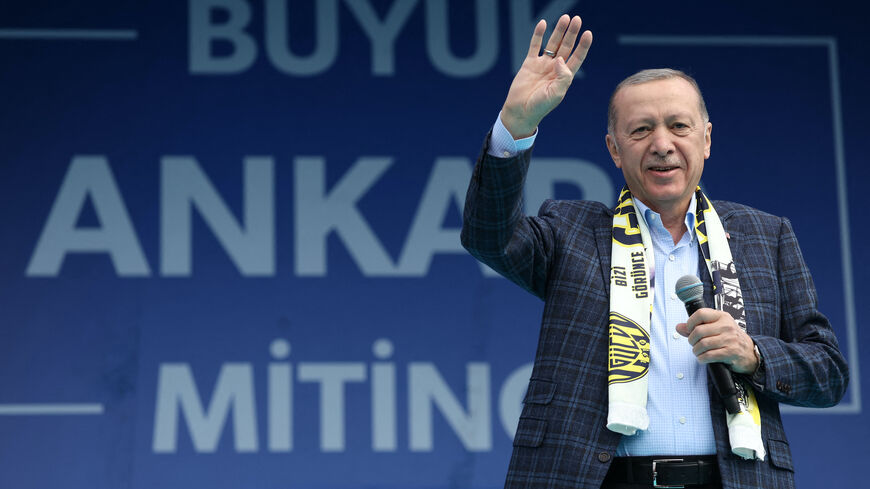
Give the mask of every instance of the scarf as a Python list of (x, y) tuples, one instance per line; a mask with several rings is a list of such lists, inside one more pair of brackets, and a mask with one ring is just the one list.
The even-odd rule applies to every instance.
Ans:
[[(646, 409), (649, 365), (653, 360), (650, 348), (650, 331), (654, 287), (650, 282), (651, 236), (644, 220), (638, 217), (630, 191), (625, 186), (620, 195), (613, 219), (612, 238), (612, 257), (609, 324), (608, 429), (629, 436), (649, 427), (649, 418)], [(742, 329), (746, 330), (745, 314), (740, 286), (724, 229), (710, 202), (698, 187), (694, 195), (697, 201), (694, 231), (714, 286), (715, 308), (728, 312)], [(741, 412), (725, 415), (732, 452), (745, 459), (764, 460), (765, 454), (761, 436), (760, 415), (754, 394), (749, 384), (733, 377)]]

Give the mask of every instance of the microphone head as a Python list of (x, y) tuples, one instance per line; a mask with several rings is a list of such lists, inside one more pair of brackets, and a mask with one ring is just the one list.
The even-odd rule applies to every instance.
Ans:
[(675, 293), (682, 302), (688, 303), (698, 299), (703, 299), (703, 284), (698, 277), (691, 275), (685, 275), (677, 280), (675, 287)]

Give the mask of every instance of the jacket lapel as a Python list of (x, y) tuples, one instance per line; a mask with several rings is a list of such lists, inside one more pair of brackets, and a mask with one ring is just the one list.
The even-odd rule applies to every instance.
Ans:
[(597, 224), (595, 231), (596, 242), (600, 258), (601, 273), (602, 277), (608, 297), (610, 293), (611, 257), (612, 249), (612, 211), (604, 215), (607, 217), (602, 217)]

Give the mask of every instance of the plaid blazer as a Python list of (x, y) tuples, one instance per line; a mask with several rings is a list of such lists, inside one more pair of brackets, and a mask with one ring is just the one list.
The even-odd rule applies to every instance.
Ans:
[[(606, 429), (607, 403), (608, 326), (612, 210), (599, 202), (546, 200), (536, 218), (523, 215), (522, 191), (531, 150), (507, 159), (489, 157), (485, 147), (475, 168), (465, 204), (462, 234), (463, 245), (477, 258), (546, 302), (533, 370), (516, 434), (505, 488), (599, 488), (622, 436)], [(848, 382), (848, 369), (828, 321), (817, 309), (816, 292), (789, 221), (733, 202), (712, 202), (730, 238), (729, 242), (744, 296), (748, 332), (754, 339), (763, 357), (763, 367), (752, 379), (762, 417), (762, 435), (767, 454), (764, 462), (745, 461), (731, 453), (723, 407), (710, 386), (711, 410), (723, 488), (794, 488), (792, 459), (777, 403), (819, 407), (835, 405), (842, 398)], [(709, 276), (701, 258), (698, 276), (704, 277), (707, 304), (713, 303)]]

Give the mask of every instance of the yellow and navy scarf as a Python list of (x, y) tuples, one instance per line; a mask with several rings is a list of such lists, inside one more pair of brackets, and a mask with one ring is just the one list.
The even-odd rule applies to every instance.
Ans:
[[(650, 257), (653, 253), (650, 235), (644, 220), (638, 217), (630, 191), (625, 186), (620, 195), (613, 220), (609, 329), (609, 399), (607, 428), (624, 435), (633, 435), (639, 430), (646, 430), (649, 425), (649, 418), (646, 410), (649, 366), (654, 354), (650, 349), (650, 330), (654, 288), (650, 278)], [(725, 232), (718, 216), (706, 196), (697, 188), (695, 196), (697, 202), (694, 231), (709, 273), (713, 280), (716, 308), (730, 313), (740, 327), (745, 331), (746, 324), (741, 291)], [(762, 441), (760, 417), (755, 397), (750, 385), (734, 378), (741, 410), (738, 414), (726, 414), (732, 452), (746, 459), (764, 460), (765, 452)]]

